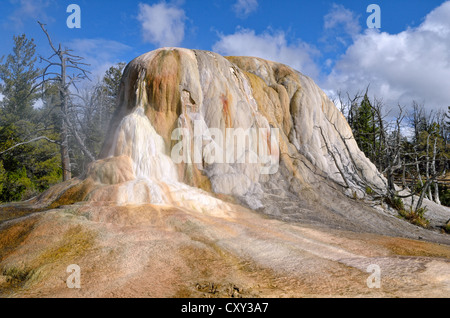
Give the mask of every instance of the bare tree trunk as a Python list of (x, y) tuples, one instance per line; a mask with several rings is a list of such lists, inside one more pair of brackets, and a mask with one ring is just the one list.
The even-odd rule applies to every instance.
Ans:
[(434, 188), (434, 202), (438, 204), (442, 204), (440, 203), (439, 192), (439, 188), (437, 180), (436, 165), (437, 144), (437, 138), (435, 137), (434, 141), (433, 152), (432, 171), (433, 176), (436, 176), (433, 178)]
[(420, 171), (419, 162), (416, 154), (415, 160), (418, 179), (421, 187), (423, 187), (424, 184), (423, 183), (422, 177)]
[(402, 169), (402, 187), (405, 188), (407, 187), (406, 182), (406, 168), (405, 161), (403, 158), (402, 164), (403, 168)]
[(68, 107), (67, 106), (66, 81), (66, 60), (62, 56), (61, 61), (61, 84), (60, 88), (61, 104), (61, 111), (62, 115), (61, 122), (61, 132), (60, 136), (61, 140), (61, 145), (60, 149), (63, 174), (63, 181), (71, 180), (71, 170), (69, 150), (68, 141), (68, 128), (65, 120), (64, 119), (67, 114)]
[(371, 107), (372, 121), (372, 154), (371, 161), (374, 163), (376, 163), (377, 156), (376, 151), (376, 131), (375, 112), (373, 108), (373, 107)]
[(331, 156), (335, 164), (335, 165), (339, 172), (345, 184), (346, 189), (347, 188), (351, 188), (350, 187), (344, 172), (340, 166), (339, 165), (336, 157), (332, 150), (331, 150), (320, 126), (315, 126), (315, 128), (318, 128), (324, 141), (324, 143), (326, 147), (328, 152)]
[[(426, 175), (427, 183), (430, 178), (430, 171), (429, 173), (430, 167), (429, 149), (429, 143), (430, 135), (427, 136), (426, 151)], [(428, 196), (429, 200), (433, 200), (432, 195), (431, 189), (432, 188), (428, 187)]]
[(415, 176), (413, 175), (411, 179), (412, 179), (411, 190), (412, 188), (411, 195), (412, 193), (411, 198), (411, 203), (410, 206), (412, 211), (414, 204), (414, 195), (416, 184)]
[(91, 162), (95, 161), (95, 157), (89, 150), (85, 143), (79, 135), (76, 128), (71, 124), (69, 119), (65, 115), (64, 117), (64, 122), (66, 129), (71, 131), (77, 143), (80, 147), (82, 151), (90, 162)]
[[(79, 61), (83, 58), (71, 54), (69, 49), (62, 50), (60, 43), (58, 49), (54, 46), (49, 34), (42, 23), (38, 21), (38, 23), (45, 34), (47, 36), (48, 42), (54, 53), (49, 59), (41, 58), (41, 60), (48, 63), (40, 76), (43, 78), (41, 85), (47, 81), (53, 81), (58, 83), (60, 96), (61, 124), (60, 140), (61, 138), (60, 147), (61, 159), (63, 174), (63, 181), (71, 179), (72, 174), (68, 140), (69, 132), (69, 127), (67, 122), (69, 107), (70, 95), (69, 87), (74, 84), (77, 79), (88, 78), (87, 75), (88, 71), (84, 70), (80, 65), (88, 65)], [(68, 76), (67, 71), (68, 69), (77, 70), (79, 74)], [(49, 69), (53, 67), (60, 67), (60, 73)], [(59, 62), (51, 61), (55, 57), (59, 58)], [(47, 76), (52, 76), (49, 78), (44, 78)]]
[(426, 182), (422, 190), (417, 203), (415, 210), (416, 213), (420, 207), (421, 208), (425, 194), (429, 188), (430, 184), (431, 184), (432, 180), (430, 177)]

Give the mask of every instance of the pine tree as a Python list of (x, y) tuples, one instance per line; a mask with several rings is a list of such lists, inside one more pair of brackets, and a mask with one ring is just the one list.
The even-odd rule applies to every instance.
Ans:
[(353, 109), (353, 113), (352, 128), (355, 139), (359, 147), (372, 162), (375, 162), (376, 158), (376, 148), (377, 140), (376, 141), (377, 128), (375, 118), (375, 113), (372, 106), (366, 92), (359, 106)]
[[(3, 83), (0, 87), (0, 92), (4, 95), (3, 99), (0, 103), (0, 150), (1, 152), (23, 142), (27, 136), (33, 129), (33, 124), (31, 121), (34, 115), (33, 105), (36, 100), (37, 96), (31, 93), (31, 89), (34, 83), (34, 79), (39, 75), (39, 71), (34, 65), (36, 60), (35, 53), (35, 45), (33, 40), (28, 40), (25, 35), (13, 37), (14, 43), (13, 52), (7, 56), (5, 63), (0, 65), (0, 78)], [(26, 191), (32, 191), (32, 184), (30, 179), (27, 174), (26, 167), (30, 161), (29, 152), (32, 150), (30, 145), (24, 144), (7, 153), (2, 153), (1, 159), (2, 177), (2, 183), (0, 195), (0, 201), (20, 200)]]
[[(25, 35), (14, 37), (14, 45), (12, 54), (8, 55), (5, 63), (0, 65), (1, 93), (5, 96), (0, 105), (0, 201), (22, 200), (30, 197), (47, 188), (60, 180), (61, 174), (60, 162), (57, 155), (58, 146), (54, 143), (49, 143), (48, 140), (52, 140), (53, 127), (46, 127), (44, 118), (48, 118), (43, 114), (44, 109), (35, 109), (34, 105), (37, 99), (42, 97), (33, 91), (36, 86), (36, 79), (42, 72), (36, 67), (35, 46), (33, 40), (28, 40)], [(35, 136), (39, 131), (39, 137)]]
[(14, 43), (13, 54), (9, 54), (5, 63), (0, 65), (0, 79), (4, 82), (0, 87), (0, 92), (5, 96), (0, 103), (3, 115), (3, 124), (8, 124), (23, 118), (31, 118), (33, 114), (33, 105), (37, 98), (37, 95), (32, 93), (31, 90), (37, 77), (41, 71), (33, 65), (36, 63), (34, 39), (28, 40), (24, 34), (20, 36), (14, 36)]
[(105, 106), (107, 110), (110, 115), (115, 111), (116, 105), (116, 101), (119, 94), (119, 89), (123, 71), (125, 67), (125, 63), (119, 63), (110, 67), (106, 72), (101, 84), (103, 93), (105, 94), (106, 100)]

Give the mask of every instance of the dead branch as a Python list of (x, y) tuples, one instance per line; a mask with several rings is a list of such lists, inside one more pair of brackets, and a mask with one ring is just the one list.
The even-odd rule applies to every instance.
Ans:
[(41, 140), (45, 140), (49, 142), (54, 143), (59, 145), (59, 142), (51, 139), (45, 136), (40, 136), (27, 141), (18, 143), (11, 147), (1, 152), (0, 151), (0, 155), (4, 155), (3, 154), (12, 150), (20, 146), (35, 142)]

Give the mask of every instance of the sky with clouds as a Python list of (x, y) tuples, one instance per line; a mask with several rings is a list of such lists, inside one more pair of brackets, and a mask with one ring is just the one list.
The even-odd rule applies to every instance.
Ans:
[[(346, 0), (326, 1), (294, 0), (290, 1), (258, 0), (175, 0), (139, 1), (97, 0), (93, 1), (57, 0), (1, 0), (0, 5), (0, 57), (11, 52), (13, 35), (25, 34), (36, 41), (38, 54), (47, 57), (51, 54), (45, 36), (36, 21), (44, 22), (54, 41), (72, 49), (77, 54), (85, 57), (95, 82), (109, 66), (118, 62), (127, 62), (144, 53), (163, 46), (175, 46), (215, 51), (224, 55), (241, 55), (256, 56), (284, 63), (313, 78), (326, 93), (332, 96), (339, 91), (353, 93), (364, 90), (369, 84), (371, 93), (384, 101), (387, 106), (410, 105), (414, 100), (425, 105), (426, 109), (446, 109), (450, 104), (450, 1), (428, 0)], [(67, 6), (74, 3), (81, 7), (81, 29), (71, 29), (67, 27)], [(366, 10), (371, 3), (378, 4), (381, 10), (381, 29), (368, 29), (366, 21), (370, 14)]]

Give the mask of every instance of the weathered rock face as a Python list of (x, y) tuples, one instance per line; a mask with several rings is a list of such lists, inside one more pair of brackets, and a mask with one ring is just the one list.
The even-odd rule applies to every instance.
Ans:
[(385, 181), (375, 167), (358, 148), (346, 120), (318, 86), (309, 78), (285, 65), (251, 57), (223, 57), (212, 52), (174, 48), (163, 48), (143, 55), (130, 62), (123, 74), (117, 111), (112, 121), (101, 155), (104, 160), (93, 164), (84, 183), (89, 185), (84, 199), (96, 201), (106, 200), (120, 204), (185, 202), (186, 197), (200, 196), (205, 204), (220, 204), (206, 193), (227, 195), (254, 209), (267, 207), (265, 196), (270, 190), (270, 184), (286, 182), (286, 187), (278, 189), (284, 194), (320, 196), (315, 185), (327, 179), (349, 195), (364, 196), (366, 186), (383, 191)]

